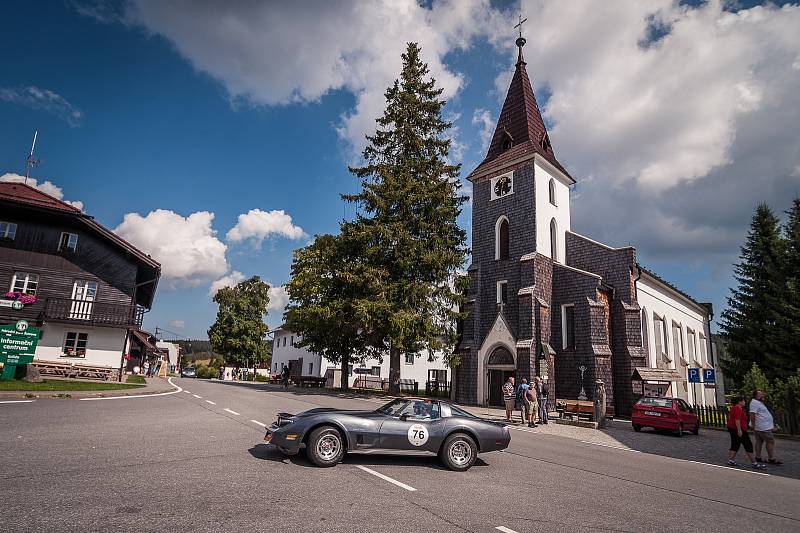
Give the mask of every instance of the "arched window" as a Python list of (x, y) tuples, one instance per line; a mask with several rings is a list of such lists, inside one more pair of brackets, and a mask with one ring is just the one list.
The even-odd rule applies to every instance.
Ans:
[(555, 187), (555, 182), (553, 178), (551, 178), (549, 182), (549, 201), (552, 205), (557, 206), (556, 200)]
[(550, 223), (551, 257), (552, 261), (559, 261), (558, 250), (558, 237), (557, 224), (555, 218), (553, 218)]
[(496, 242), (495, 259), (500, 260), (509, 259), (509, 225), (508, 220), (505, 216), (501, 216), (496, 223)]
[(496, 348), (489, 357), (488, 364), (491, 365), (514, 365), (514, 359), (509, 350), (501, 346)]

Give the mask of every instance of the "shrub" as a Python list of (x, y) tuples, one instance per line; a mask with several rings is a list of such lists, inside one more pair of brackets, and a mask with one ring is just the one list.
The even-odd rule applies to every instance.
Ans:
[(256, 374), (255, 377), (255, 381), (260, 382), (268, 382), (269, 380), (270, 379), (266, 376), (260, 374)]

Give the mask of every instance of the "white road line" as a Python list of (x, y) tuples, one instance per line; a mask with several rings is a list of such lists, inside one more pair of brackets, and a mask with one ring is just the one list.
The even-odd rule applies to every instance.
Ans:
[(206, 400), (206, 403), (208, 403), (212, 405), (216, 405), (216, 403), (212, 401), (208, 400)]
[(172, 382), (172, 378), (168, 378), (168, 383), (177, 389), (169, 392), (162, 393), (141, 395), (121, 396), (102, 397), (86, 398), (80, 398), (79, 401), (88, 401), (107, 400), (126, 399), (149, 398), (158, 396), (162, 396), (171, 395), (183, 391), (183, 389), (177, 385)]
[(186, 393), (188, 394), (191, 394), (191, 392), (187, 390), (182, 391)]
[(593, 445), (617, 449), (624, 451), (626, 451), (636, 453), (643, 453), (640, 451), (627, 448), (619, 446), (604, 444), (588, 441), (581, 440), (580, 442)]
[(0, 404), (6, 404), (25, 403), (31, 403), (35, 401), (36, 400), (9, 400), (5, 401), (0, 401)]
[(193, 395), (194, 397), (200, 399), (202, 399), (202, 397), (198, 395), (194, 394)]
[(516, 531), (511, 529), (504, 526), (497, 526), (495, 529), (505, 533), (517, 533)]
[(234, 415), (240, 415), (240, 413), (234, 411), (227, 408), (223, 408), (225, 409), (223, 410)]
[(746, 469), (746, 467), (740, 468), (732, 467), (728, 466), (718, 465), (691, 460), (685, 460), (688, 462), (713, 467), (731, 470), (733, 471), (752, 474), (766, 476), (770, 476), (770, 474)]
[(361, 465), (354, 465), (359, 469), (382, 479), (398, 486), (408, 491), (416, 491), (417, 489), (405, 484), (390, 477), (363, 466)]
[(250, 421), (260, 426), (265, 427), (268, 425), (257, 420), (251, 419)]

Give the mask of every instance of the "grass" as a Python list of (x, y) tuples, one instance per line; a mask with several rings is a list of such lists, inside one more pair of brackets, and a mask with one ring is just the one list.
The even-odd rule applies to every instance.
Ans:
[(120, 390), (135, 389), (144, 386), (139, 384), (128, 384), (113, 382), (96, 382), (65, 380), (46, 380), (40, 383), (32, 383), (20, 380), (12, 380), (8, 381), (0, 381), (0, 391), (89, 391)]
[(127, 383), (139, 384), (144, 385), (146, 384), (146, 381), (144, 377), (140, 375), (129, 375), (127, 378)]

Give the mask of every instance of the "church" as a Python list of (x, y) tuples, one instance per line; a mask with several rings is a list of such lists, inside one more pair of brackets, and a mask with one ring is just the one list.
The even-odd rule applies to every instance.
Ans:
[(470, 284), (458, 351), (461, 360), (455, 376), (455, 400), (464, 404), (502, 405), (502, 385), (510, 375), (518, 380), (538, 375), (548, 381), (550, 409), (557, 399), (593, 400), (597, 380), (604, 383), (608, 414), (629, 415), (632, 405), (644, 394), (681, 397), (691, 404), (716, 405), (714, 385), (688, 383), (689, 368), (714, 369), (709, 323), (713, 317), (711, 304), (698, 302), (638, 263), (635, 247), (613, 248), (570, 230), (570, 194), (576, 180), (557, 159), (530, 82), (523, 55), (524, 37), (516, 40), (519, 51), (515, 69), (486, 157), (467, 177), (473, 183), (472, 228), (472, 263), (468, 269)]

